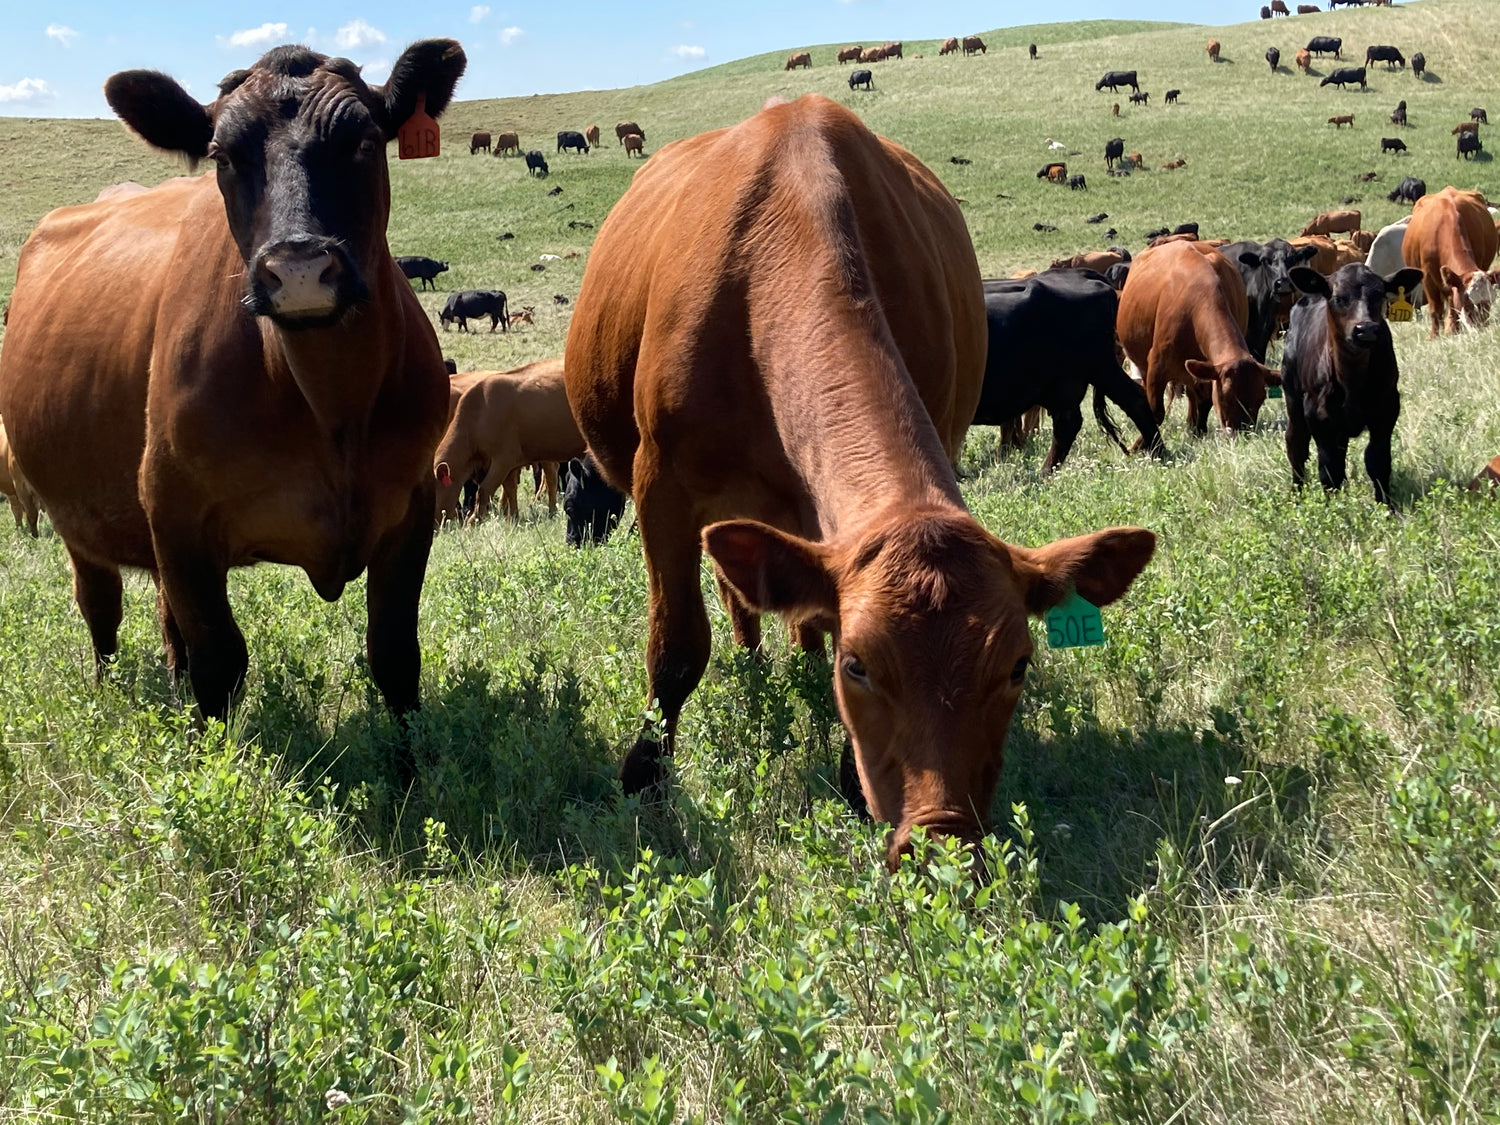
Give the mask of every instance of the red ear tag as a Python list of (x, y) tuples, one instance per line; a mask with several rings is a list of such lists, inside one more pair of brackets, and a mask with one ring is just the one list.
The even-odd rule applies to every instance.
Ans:
[(401, 160), (437, 157), (440, 152), (440, 131), (437, 122), (425, 113), (425, 93), (418, 93), (415, 112), (398, 130), (398, 153)]

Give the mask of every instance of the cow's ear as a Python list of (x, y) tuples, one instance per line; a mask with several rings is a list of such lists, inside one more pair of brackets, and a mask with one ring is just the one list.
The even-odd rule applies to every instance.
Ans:
[(205, 158), (213, 132), (212, 118), (209, 109), (192, 98), (175, 80), (159, 72), (147, 70), (130, 70), (113, 74), (104, 84), (104, 94), (110, 106), (130, 129), (155, 148), (184, 155), (191, 164)]
[(1325, 298), (1331, 297), (1331, 287), (1327, 279), (1323, 275), (1312, 269), (1305, 267), (1297, 267), (1289, 270), (1289, 277), (1295, 287), (1302, 293)]
[(1313, 260), (1317, 254), (1317, 247), (1313, 245), (1305, 245), (1297, 247), (1289, 259), (1289, 263), (1293, 265), (1300, 262), (1305, 262)]
[(386, 134), (392, 138), (417, 109), (419, 95), (425, 95), (424, 111), (434, 119), (440, 116), (448, 106), (454, 90), (466, 67), (466, 56), (460, 44), (453, 39), (431, 39), (419, 41), (406, 48), (392, 68), (388, 82), (378, 91), (383, 97), (387, 117)]
[(1262, 259), (1260, 255), (1252, 251), (1243, 251), (1237, 256), (1240, 263), (1251, 269), (1258, 269), (1262, 263)]
[(1423, 274), (1422, 269), (1409, 267), (1400, 270), (1385, 280), (1386, 292), (1391, 295), (1396, 295), (1400, 289), (1405, 289), (1408, 295), (1415, 293), (1422, 284)]
[(713, 524), (703, 530), (702, 542), (724, 577), (748, 607), (758, 612), (792, 613), (796, 615), (837, 617), (838, 597), (827, 548), (752, 520), (734, 520)]
[(453, 481), (449, 464), (446, 461), (438, 463), (435, 467), (435, 477), (438, 483), (445, 487), (451, 486)]
[(1184, 360), (1184, 366), (1189, 376), (1201, 383), (1214, 383), (1218, 381), (1219, 373), (1212, 363), (1195, 359)]
[(1133, 527), (1116, 527), (1087, 535), (1056, 541), (1043, 547), (1031, 549), (1002, 544), (1010, 553), (1013, 566), (1022, 584), (1028, 613), (1038, 617), (1065, 599), (1074, 590), (1097, 607), (1110, 604), (1123, 595), (1153, 556), (1157, 537), (1149, 530)]

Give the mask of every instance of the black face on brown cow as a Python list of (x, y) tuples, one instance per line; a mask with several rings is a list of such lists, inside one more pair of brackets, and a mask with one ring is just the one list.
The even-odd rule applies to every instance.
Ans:
[(385, 147), (425, 95), (425, 111), (434, 118), (446, 107), (467, 60), (456, 40), (418, 41), (401, 54), (385, 87), (367, 86), (354, 63), (296, 46), (275, 47), (249, 69), (232, 73), (221, 82), (218, 100), (206, 107), (194, 101), (171, 77), (152, 71), (125, 71), (109, 78), (104, 94), (119, 117), (153, 146), (184, 154), (191, 161), (213, 159), (228, 222), (247, 269), (246, 307), (287, 327), (317, 327), (335, 323), (367, 296), (370, 274), (389, 258), (385, 235), (390, 199)]
[(1422, 270), (1414, 268), (1402, 269), (1387, 279), (1365, 266), (1357, 263), (1346, 265), (1327, 277), (1308, 268), (1295, 268), (1290, 275), (1300, 292), (1325, 299), (1331, 340), (1345, 351), (1364, 351), (1383, 343), (1389, 344), (1391, 333), (1386, 317), (1386, 301), (1402, 289), (1413, 293), (1422, 282)]

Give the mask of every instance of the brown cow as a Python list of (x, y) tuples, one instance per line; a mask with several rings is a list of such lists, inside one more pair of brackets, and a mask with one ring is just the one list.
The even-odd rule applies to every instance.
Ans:
[(1224, 427), (1240, 431), (1253, 425), (1266, 395), (1266, 386), (1279, 384), (1279, 374), (1256, 362), (1245, 343), (1244, 333), (1248, 320), (1248, 301), (1244, 284), (1236, 268), (1218, 250), (1199, 243), (1172, 243), (1140, 252), (1134, 259), (1119, 302), (1118, 335), (1133, 366), (1139, 373), (1156, 420), (1164, 419), (1163, 395), (1169, 382), (1187, 389), (1191, 423), (1198, 432), (1206, 432), (1210, 398)]
[(1185, 167), (1187, 161), (1183, 158), (1179, 158), (1163, 164), (1162, 167), (1165, 170), (1176, 170)]
[(959, 40), (955, 37), (950, 37), (943, 42), (939, 50), (940, 57), (945, 56), (949, 54), (958, 52), (960, 48)]
[(1271, 0), (1270, 9), (1273, 15), (1289, 16), (1291, 14), (1284, 1), (1285, 0)]
[[(529, 463), (566, 461), (583, 455), (584, 445), (566, 398), (563, 359), (549, 359), (501, 372), (471, 372), (452, 380), (456, 402), (445, 434), (433, 454), (431, 469), (436, 482), (435, 510), (437, 522), (456, 515), (463, 482), (477, 478), (480, 484), (471, 520), (478, 521), (487, 513), (493, 493), (502, 490), (501, 512), (513, 520), (520, 518), (516, 488), (520, 469)], [(556, 474), (546, 475), (550, 512), (556, 509)]]
[(1367, 255), (1373, 245), (1377, 232), (1373, 231), (1359, 230), (1350, 233), (1348, 242), (1362, 254)]
[[(431, 538), (431, 452), (442, 432), (447, 376), (432, 324), (389, 253), (387, 144), (423, 101), (428, 115), (442, 114), (467, 61), (457, 41), (415, 42), (397, 61), (385, 86), (368, 87), (353, 64), (296, 46), (279, 47), (225, 80), (215, 103), (201, 106), (169, 77), (152, 71), (122, 71), (104, 84), (110, 106), (149, 144), (192, 161), (215, 160), (218, 172), (169, 182), (145, 193), (54, 211), (43, 219), (22, 250), (0, 365), (0, 402), (16, 457), (52, 518), (73, 562), (75, 596), (101, 661), (115, 653), (122, 610), (121, 567), (145, 569), (159, 582), (158, 608), (170, 671), (187, 673), (200, 708), (224, 716), (245, 676), (248, 652), (226, 596), (227, 570), (265, 560), (302, 567), (321, 596), (331, 601), (366, 570), (370, 673), (391, 709), (402, 714), (418, 705), (417, 609)], [(70, 313), (80, 292), (109, 292), (82, 324)], [(410, 781), (410, 760), (397, 763), (400, 781)]]
[(471, 156), (481, 149), (487, 152), (491, 152), (491, 135), (487, 132), (476, 132), (471, 135), (470, 150)]
[(1341, 115), (1333, 116), (1328, 119), (1328, 124), (1334, 124), (1337, 128), (1346, 125), (1352, 127), (1354, 123), (1354, 115), (1349, 114), (1347, 115)]
[(1297, 8), (1297, 14), (1301, 15), (1308, 14), (1318, 14), (1321, 10), (1317, 5), (1311, 4), (1299, 4)]
[(987, 53), (987, 49), (982, 39), (978, 36), (965, 36), (962, 43), (963, 54), (966, 56), (976, 53)]
[(1120, 104), (1116, 102), (1112, 104), (1112, 116), (1116, 117), (1120, 117)]
[(1487, 489), (1500, 489), (1500, 456), (1495, 456), (1468, 485), (1468, 489), (1472, 491), (1483, 491)]
[(883, 58), (903, 58), (903, 45), (901, 41), (886, 42), (881, 49)]
[(1309, 74), (1312, 60), (1312, 55), (1306, 48), (1298, 49), (1295, 55), (1295, 65), (1305, 74)]
[(622, 144), (624, 137), (632, 133), (638, 134), (644, 138), (645, 136), (644, 131), (636, 122), (620, 122), (615, 126), (615, 130), (617, 138), (617, 143)]
[(1211, 38), (1207, 44), (1207, 51), (1208, 57), (1211, 62), (1219, 62), (1221, 46), (1220, 41), (1215, 38)]
[(1450, 135), (1457, 135), (1461, 133), (1471, 133), (1478, 134), (1479, 124), (1478, 120), (1471, 120), (1462, 122), (1455, 126)]
[(497, 135), (494, 142), (493, 155), (500, 156), (508, 153), (519, 156), (521, 151), (520, 141), (516, 132), (504, 132)]
[(1497, 254), (1497, 227), (1489, 213), (1485, 197), (1477, 191), (1463, 191), (1450, 186), (1437, 193), (1429, 193), (1416, 202), (1401, 246), (1404, 264), (1423, 269), (1423, 289), (1429, 309), (1430, 335), (1435, 336), (1445, 327), (1457, 333), (1462, 317), (1479, 327), (1487, 323), (1495, 289), (1486, 274)]
[(1144, 169), (1145, 165), (1143, 155), (1139, 152), (1133, 152), (1127, 155), (1134, 169)]
[(644, 157), (643, 144), (644, 146), (644, 139), (641, 135), (632, 133), (626, 136), (623, 143), (626, 155), (636, 154)]
[(837, 61), (840, 63), (861, 61), (862, 53), (862, 47), (858, 45), (851, 45), (839, 51), (837, 55)]
[(1332, 273), (1342, 264), (1339, 260), (1339, 244), (1329, 237), (1321, 236), (1296, 237), (1288, 240), (1289, 244), (1298, 249), (1311, 247), (1314, 252), (1312, 257), (1307, 260), (1307, 265), (1320, 273), (1327, 275)]
[(860, 62), (875, 62), (883, 60), (885, 56), (883, 48), (878, 47), (874, 47), (865, 50), (860, 57)]
[(804, 51), (793, 53), (788, 59), (784, 68), (787, 72), (795, 68), (810, 68), (812, 64), (810, 52)]
[(6, 495), (18, 530), (24, 524), (33, 538), (38, 538), (39, 502), (13, 454), (2, 421), (0, 421), (0, 492)]
[(1352, 232), (1361, 229), (1362, 213), (1357, 210), (1340, 210), (1320, 214), (1310, 221), (1301, 233), (1303, 237), (1318, 235), (1329, 235)]
[(600, 132), (600, 127), (596, 124), (590, 124), (584, 131), (585, 140), (591, 148), (597, 148), (599, 144)]
[(937, 178), (908, 152), (870, 132), (853, 113), (825, 98), (810, 94), (733, 126), (666, 146), (641, 171), (598, 231), (566, 345), (569, 400), (607, 481), (633, 493), (650, 581), (649, 697), (659, 702), (665, 737), (649, 722), (621, 769), (627, 793), (663, 784), (662, 755), (673, 751), (680, 711), (710, 659), (710, 631), (699, 580), (701, 551), (711, 554), (737, 642), (756, 648), (762, 612), (796, 622), (805, 647), (821, 647), (821, 630), (834, 638), (834, 690), (870, 813), (894, 826), (887, 861), (898, 864), (914, 826), (970, 838), (984, 830), (1006, 735), (1032, 654), (1026, 621), (1075, 589), (1095, 605), (1121, 596), (1155, 549), (1150, 531), (1115, 529), (1030, 550), (1008, 546), (985, 531), (964, 508), (953, 469), (982, 387), (987, 330), (979, 270), (961, 212)]
[(1053, 260), (1048, 269), (1088, 269), (1103, 273), (1111, 266), (1126, 260), (1122, 254), (1112, 251), (1082, 252), (1065, 259)]

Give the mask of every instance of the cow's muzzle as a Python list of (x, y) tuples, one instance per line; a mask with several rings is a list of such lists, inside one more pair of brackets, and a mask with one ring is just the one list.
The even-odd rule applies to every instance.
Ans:
[(341, 246), (329, 239), (295, 239), (269, 244), (257, 254), (251, 268), (251, 291), (249, 303), (254, 312), (290, 324), (328, 323), (337, 319), (354, 301), (357, 288), (356, 273)]

